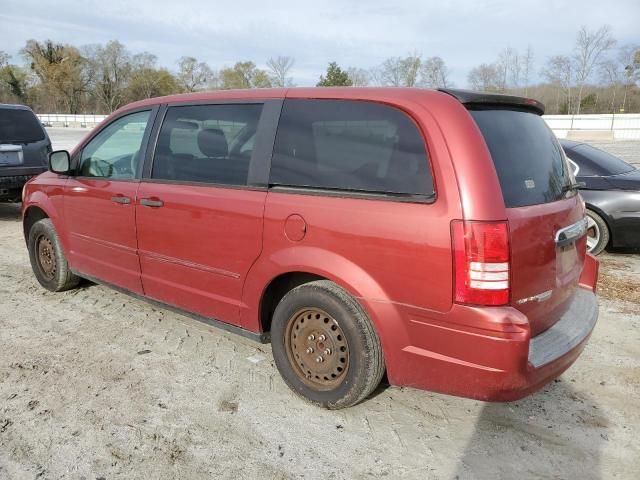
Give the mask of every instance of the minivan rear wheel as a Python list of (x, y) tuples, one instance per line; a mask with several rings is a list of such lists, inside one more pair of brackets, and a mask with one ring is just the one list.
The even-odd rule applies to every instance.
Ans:
[(46, 218), (34, 223), (28, 234), (28, 248), (31, 265), (36, 278), (41, 285), (48, 290), (55, 292), (64, 291), (75, 287), (80, 283), (80, 278), (71, 272), (63, 252), (59, 238), (50, 219)]
[(277, 305), (273, 318), (271, 331), (273, 354), (276, 365), (287, 385), (297, 394), (313, 404), (330, 409), (338, 409), (355, 405), (371, 394), (379, 384), (384, 373), (384, 362), (380, 341), (368, 317), (354, 298), (333, 282), (322, 280), (301, 285), (288, 292)]
[(607, 224), (600, 215), (591, 210), (586, 210), (588, 224), (587, 231), (587, 251), (594, 255), (600, 254), (605, 248), (609, 242), (610, 236)]

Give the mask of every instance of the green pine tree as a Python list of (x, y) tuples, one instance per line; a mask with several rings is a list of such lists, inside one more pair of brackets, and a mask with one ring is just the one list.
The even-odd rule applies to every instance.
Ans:
[(320, 80), (316, 85), (322, 87), (337, 86), (352, 86), (352, 81), (349, 77), (348, 73), (344, 71), (338, 66), (336, 62), (331, 62), (328, 66), (326, 76), (321, 75)]

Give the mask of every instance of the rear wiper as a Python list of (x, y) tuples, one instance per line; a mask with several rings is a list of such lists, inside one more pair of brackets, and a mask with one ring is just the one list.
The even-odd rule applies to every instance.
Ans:
[(577, 183), (573, 183), (563, 186), (562, 188), (562, 192), (564, 193), (570, 191), (577, 190), (586, 186), (586, 182), (575, 182)]

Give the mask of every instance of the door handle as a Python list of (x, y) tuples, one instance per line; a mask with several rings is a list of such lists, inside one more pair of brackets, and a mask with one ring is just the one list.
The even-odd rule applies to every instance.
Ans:
[(556, 232), (555, 240), (556, 246), (562, 247), (573, 243), (580, 238), (587, 232), (588, 228), (588, 221), (585, 217), (577, 222), (561, 229)]
[(162, 200), (156, 199), (145, 198), (140, 200), (140, 204), (144, 206), (155, 208), (163, 207), (164, 203)]
[(111, 197), (111, 200), (116, 203), (123, 204), (130, 204), (130, 198), (122, 195), (118, 195)]

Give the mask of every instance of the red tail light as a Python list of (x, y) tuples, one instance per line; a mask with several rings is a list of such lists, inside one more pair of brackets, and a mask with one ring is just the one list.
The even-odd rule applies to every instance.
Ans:
[(504, 305), (509, 303), (510, 289), (510, 268), (508, 227), (506, 222), (484, 222), (453, 220), (452, 225), (452, 238), (454, 254), (454, 273), (455, 283), (454, 300), (459, 303), (479, 305)]

